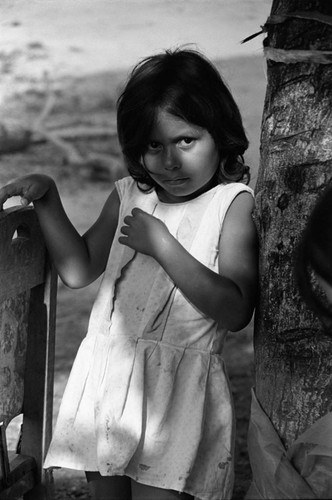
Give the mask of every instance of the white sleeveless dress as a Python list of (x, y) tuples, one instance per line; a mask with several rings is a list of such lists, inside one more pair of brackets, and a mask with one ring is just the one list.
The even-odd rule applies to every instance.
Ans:
[(192, 200), (178, 204), (169, 204), (159, 201), (156, 192), (142, 193), (130, 177), (115, 182), (121, 202), (118, 226), (103, 279), (90, 318), (88, 332), (78, 351), (63, 398), (52, 441), (43, 467), (64, 467), (88, 471), (98, 471), (103, 475), (126, 475), (143, 484), (186, 492), (201, 500), (217, 500), (231, 498), (233, 482), (234, 438), (234, 421), (231, 394), (221, 354), (226, 330), (193, 306), (185, 297), (155, 260), (118, 243), (123, 219), (136, 206), (162, 220), (170, 231), (193, 256), (214, 271), (218, 273), (219, 242), (223, 221), (228, 208), (236, 196), (242, 191), (253, 192), (250, 188), (240, 183), (221, 184)]

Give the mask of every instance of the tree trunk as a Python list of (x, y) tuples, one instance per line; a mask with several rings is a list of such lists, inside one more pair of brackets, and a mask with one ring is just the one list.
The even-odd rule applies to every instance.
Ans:
[(268, 83), (263, 115), (261, 143), (261, 162), (256, 189), (257, 201), (256, 217), (261, 239), (260, 260), (260, 282), (261, 294), (257, 311), (254, 336), (256, 363), (256, 396), (272, 422), (286, 448), (320, 417), (332, 410), (332, 340), (324, 332), (320, 322), (308, 309), (299, 296), (294, 279), (294, 252), (307, 219), (319, 195), (332, 177), (332, 51), (332, 9), (332, 0), (274, 0), (267, 24), (268, 34), (264, 43), (267, 60)]

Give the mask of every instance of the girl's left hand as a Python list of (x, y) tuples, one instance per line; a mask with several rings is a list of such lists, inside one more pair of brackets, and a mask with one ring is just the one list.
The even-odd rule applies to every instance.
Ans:
[(119, 237), (119, 242), (135, 250), (144, 254), (149, 255), (157, 259), (159, 253), (166, 244), (167, 241), (171, 236), (165, 224), (159, 219), (138, 208), (134, 208), (131, 215), (124, 218), (125, 225), (122, 225), (121, 232), (124, 236)]

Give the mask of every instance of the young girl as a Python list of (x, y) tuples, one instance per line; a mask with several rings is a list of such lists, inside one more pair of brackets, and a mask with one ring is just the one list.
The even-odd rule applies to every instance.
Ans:
[(332, 233), (331, 229), (332, 225), (332, 185), (329, 185), (318, 200), (311, 213), (298, 248), (296, 272), (299, 288), (303, 297), (311, 308), (321, 319), (327, 328), (327, 332), (331, 332), (332, 316)]
[(248, 168), (243, 164), (242, 156), (248, 145), (238, 108), (216, 69), (199, 53), (187, 50), (174, 50), (147, 58), (135, 67), (118, 102), (118, 135), (130, 175), (116, 183), (96, 223), (81, 238), (65, 215), (54, 181), (44, 175), (29, 175), (1, 189), (0, 204), (10, 196), (21, 195), (25, 203), (33, 202), (50, 252), (62, 281), (72, 288), (83, 287), (105, 273), (92, 311), (87, 335), (78, 352), (63, 399), (45, 467), (65, 467), (84, 470), (95, 499), (160, 499), (193, 498), (213, 500), (230, 498), (232, 492), (234, 452), (234, 421), (230, 389), (221, 353), (227, 330), (238, 331), (250, 321), (255, 306), (257, 270), (257, 246), (255, 229), (251, 215), (254, 204), (251, 189), (239, 181), (248, 178)]

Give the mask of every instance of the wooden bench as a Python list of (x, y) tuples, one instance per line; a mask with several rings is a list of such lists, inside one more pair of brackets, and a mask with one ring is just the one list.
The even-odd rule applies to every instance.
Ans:
[[(50, 264), (37, 218), (33, 208), (14, 207), (0, 213), (0, 420), (1, 424), (0, 443), (0, 500), (5, 500), (21, 498), (32, 500), (52, 499), (52, 473), (41, 468), (51, 438), (52, 428), (55, 322), (57, 280), (55, 272)], [(8, 450), (6, 442), (6, 429), (11, 420), (21, 414), (23, 419), (20, 436), (16, 450)]]

